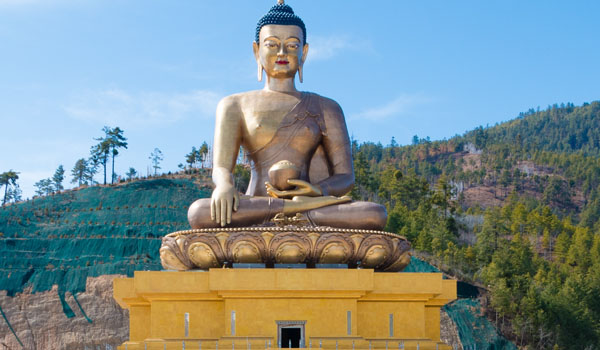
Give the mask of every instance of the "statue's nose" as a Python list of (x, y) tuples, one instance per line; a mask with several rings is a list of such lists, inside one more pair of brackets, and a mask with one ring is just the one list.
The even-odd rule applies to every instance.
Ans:
[(286, 45), (280, 45), (279, 52), (278, 50), (278, 55), (283, 55), (287, 54), (287, 52)]

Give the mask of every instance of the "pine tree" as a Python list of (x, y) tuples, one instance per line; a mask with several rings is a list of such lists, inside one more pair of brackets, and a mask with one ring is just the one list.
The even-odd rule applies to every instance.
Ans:
[(35, 193), (39, 196), (48, 195), (52, 194), (54, 190), (54, 185), (52, 179), (48, 178), (47, 179), (43, 179), (35, 183), (34, 186), (36, 189)]
[(90, 151), (91, 155), (91, 164), (98, 164), (102, 165), (104, 172), (104, 179), (103, 183), (106, 184), (106, 171), (107, 163), (109, 158), (110, 150), (110, 141), (103, 138), (94, 139), (100, 142), (92, 147)]
[(156, 148), (154, 150), (149, 157), (152, 163), (152, 167), (154, 168), (154, 175), (157, 175), (157, 172), (160, 168), (161, 170), (160, 163), (163, 159), (163, 155), (160, 149)]
[(108, 127), (104, 127), (103, 131), (104, 131), (106, 136), (105, 139), (108, 143), (108, 146), (111, 152), (112, 162), (111, 183), (113, 183), (116, 177), (114, 169), (115, 157), (118, 156), (120, 148), (125, 148), (126, 150), (128, 145), (126, 141), (128, 139), (123, 136), (124, 131), (118, 127), (112, 129)]
[(71, 183), (77, 183), (79, 187), (83, 184), (87, 184), (88, 178), (88, 165), (87, 161), (83, 158), (82, 158), (78, 160), (77, 160), (72, 170), (71, 169), (71, 174), (72, 178)]
[(54, 192), (58, 192), (63, 191), (64, 187), (62, 183), (64, 180), (64, 173), (65, 173), (64, 169), (62, 165), (59, 165), (59, 166), (55, 172), (51, 180), (53, 184)]
[(556, 257), (559, 262), (563, 262), (566, 260), (567, 256), (571, 242), (569, 235), (564, 231), (558, 235), (555, 245), (555, 250), (554, 250)]
[(17, 181), (19, 177), (18, 174), (20, 173), (13, 171), (12, 169), (8, 171), (0, 174), (0, 186), (4, 186), (4, 195), (2, 205), (4, 206), (8, 201), (10, 199), (9, 194), (9, 187), (12, 186), (16, 186), (17, 184), (16, 180)]
[(569, 248), (567, 254), (567, 258), (566, 262), (570, 265), (575, 266), (579, 269), (584, 272), (590, 267), (591, 263), (591, 257), (590, 250), (592, 246), (592, 237), (590, 232), (588, 228), (577, 227), (574, 234), (572, 238), (572, 243)]
[(200, 160), (202, 169), (203, 168), (205, 167), (205, 163), (208, 159), (209, 151), (209, 147), (207, 143), (205, 142), (203, 142), (203, 143), (198, 151), (201, 157)]
[(132, 167), (130, 167), (129, 170), (126, 175), (129, 181), (130, 180), (131, 180), (137, 176), (137, 171)]
[(199, 151), (197, 150), (195, 146), (193, 146), (191, 152), (187, 154), (186, 153), (185, 159), (186, 157), (186, 162), (189, 166), (189, 168), (193, 168), (196, 166), (195, 165), (199, 159), (198, 158)]

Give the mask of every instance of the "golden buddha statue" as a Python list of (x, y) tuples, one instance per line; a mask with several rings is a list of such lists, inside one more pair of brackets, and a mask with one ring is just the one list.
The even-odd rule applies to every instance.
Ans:
[[(343, 112), (335, 101), (312, 93), (298, 91), (295, 86), (296, 73), (301, 83), (303, 78), (303, 65), (308, 53), (305, 25), (289, 6), (280, 1), (258, 22), (253, 47), (258, 69), (258, 80), (262, 81), (264, 71), (266, 75), (265, 88), (224, 97), (217, 106), (213, 158), (213, 180), (215, 187), (211, 197), (195, 201), (188, 210), (188, 219), (192, 229), (171, 233), (163, 238), (160, 254), (163, 267), (176, 270), (205, 269), (237, 263), (263, 263), (267, 266), (277, 263), (302, 263), (310, 267), (316, 264), (346, 264), (350, 267), (373, 268), (382, 271), (401, 271), (410, 261), (410, 244), (403, 237), (382, 231), (387, 219), (385, 207), (375, 203), (353, 201), (346, 195), (354, 185), (354, 177), (350, 143)], [(232, 174), (241, 145), (252, 161), (251, 179), (245, 196), (236, 191)]]
[[(384, 229), (387, 217), (385, 207), (374, 203), (352, 201), (346, 195), (354, 185), (353, 165), (349, 138), (343, 113), (336, 101), (311, 93), (298, 91), (294, 85), (297, 72), (301, 83), (303, 78), (303, 66), (308, 54), (305, 25), (289, 6), (280, 1), (259, 21), (253, 47), (258, 67), (258, 81), (263, 80), (263, 70), (267, 77), (263, 89), (228, 96), (221, 100), (217, 108), (213, 155), (213, 180), (215, 188), (210, 199), (200, 199), (191, 205), (187, 216), (193, 229), (223, 226), (239, 227), (264, 223), (280, 212), (290, 216), (303, 212), (313, 225), (345, 228)], [(240, 196), (236, 190), (232, 174), (241, 144), (252, 161), (251, 180), (245, 196)], [(282, 189), (273, 185), (268, 176), (269, 169), (279, 162), (286, 162), (300, 170), (297, 178), (286, 179), (292, 189)]]

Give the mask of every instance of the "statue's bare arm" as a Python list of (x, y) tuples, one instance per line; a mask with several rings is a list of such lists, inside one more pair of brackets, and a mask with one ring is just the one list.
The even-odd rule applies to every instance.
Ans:
[(213, 172), (212, 176), (215, 187), (211, 197), (211, 219), (222, 226), (231, 223), (232, 210), (237, 210), (239, 205), (239, 195), (235, 187), (232, 173), (236, 162), (242, 137), (242, 113), (237, 100), (236, 96), (228, 96), (221, 100), (217, 107), (213, 153)]
[(342, 196), (350, 191), (354, 185), (354, 176), (353, 163), (351, 151), (351, 146), (346, 124), (342, 109), (335, 101), (320, 96), (322, 111), (323, 109), (326, 130), (326, 134), (323, 138), (323, 145), (325, 153), (332, 167), (333, 173), (330, 177), (325, 179), (318, 183), (321, 188), (324, 195)]

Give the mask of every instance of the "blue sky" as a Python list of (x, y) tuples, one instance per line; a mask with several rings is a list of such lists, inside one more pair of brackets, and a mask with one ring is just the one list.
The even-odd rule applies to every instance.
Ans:
[[(0, 0), (0, 172), (13, 169), (21, 173), (19, 182), (26, 198), (33, 195), (35, 181), (51, 176), (60, 163), (69, 173), (78, 158), (87, 157), (96, 137), (102, 136), (102, 126), (121, 126), (130, 145), (116, 160), (116, 173), (123, 174), (132, 166), (145, 175), (150, 165), (148, 156), (156, 146), (164, 152), (163, 171), (175, 170), (193, 146), (212, 141), (215, 106), (221, 97), (237, 92), (263, 88), (256, 80), (256, 68), (251, 49), (256, 21), (277, 1), (273, 0), (185, 1), (129, 0)], [(441, 140), (477, 127), (508, 120), (529, 109), (564, 102), (582, 103), (600, 99), (600, 27), (597, 19), (600, 1), (410, 1), (286, 0), (306, 23), (310, 48), (305, 68), (305, 83), (297, 86), (337, 100), (344, 110), (351, 135), (357, 140), (389, 143), (393, 135), (400, 144), (409, 144), (413, 135)]]

